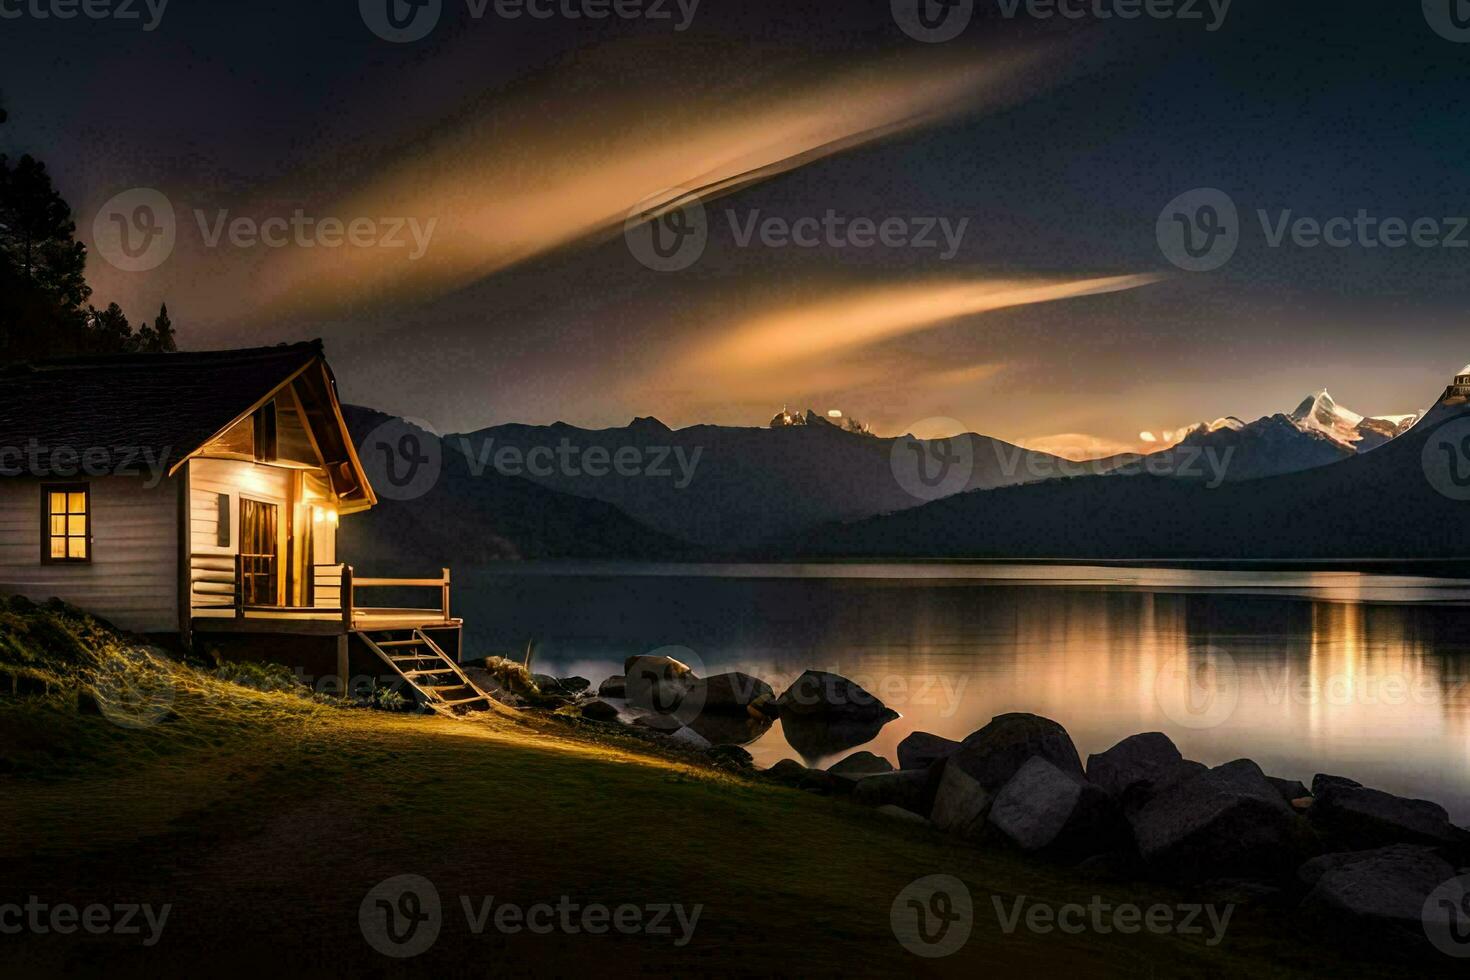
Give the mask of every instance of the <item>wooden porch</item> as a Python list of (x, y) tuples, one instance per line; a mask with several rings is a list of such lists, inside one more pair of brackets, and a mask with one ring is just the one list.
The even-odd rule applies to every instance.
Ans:
[[(194, 598), (191, 614), (193, 631), (203, 633), (266, 633), (326, 636), (375, 631), (410, 629), (459, 629), (463, 621), (452, 617), (450, 608), (451, 572), (445, 567), (438, 578), (373, 578), (357, 576), (351, 564), (313, 565), (307, 593), (312, 597), (311, 605), (285, 605), (250, 602), (252, 595), (276, 590), (255, 588), (257, 581), (274, 575), (274, 556), (253, 554), (219, 555), (195, 553), (191, 561), (191, 585)], [(362, 590), (421, 590), (433, 598), (423, 606), (372, 606), (362, 602)]]

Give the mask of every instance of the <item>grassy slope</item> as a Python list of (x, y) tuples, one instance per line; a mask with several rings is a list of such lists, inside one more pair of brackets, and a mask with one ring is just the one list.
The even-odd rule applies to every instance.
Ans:
[[(358, 904), (369, 887), (394, 874), (419, 873), (433, 880), (445, 902), (445, 926), (434, 948), (408, 965), (440, 975), (566, 974), (591, 967), (599, 974), (967, 975), (1148, 976), (1263, 976), (1350, 972), (1351, 963), (1304, 946), (1293, 925), (1263, 911), (1238, 910), (1224, 945), (1208, 949), (1199, 937), (1002, 934), (990, 896), (1088, 902), (1094, 894), (1146, 904), (1182, 898), (1165, 892), (1101, 884), (955, 843), (837, 800), (740, 779), (656, 754), (624, 736), (488, 715), (464, 721), (327, 707), (290, 694), (255, 692), (182, 666), (169, 666), (176, 718), (137, 730), (74, 709), (75, 691), (0, 705), (0, 753), (16, 771), (0, 780), (0, 901), (148, 902), (175, 906), (160, 944), (151, 950), (120, 937), (6, 936), (8, 975), (110, 970), (114, 973), (168, 975), (194, 965), (377, 975), (403, 970), (367, 947), (357, 927)], [(460, 894), (528, 904), (569, 895), (580, 902), (704, 904), (695, 939), (683, 949), (650, 937), (471, 934), (459, 905)], [(966, 880), (976, 900), (975, 933), (961, 953), (939, 961), (920, 960), (898, 946), (888, 924), (893, 897), (915, 877), (951, 873)]]

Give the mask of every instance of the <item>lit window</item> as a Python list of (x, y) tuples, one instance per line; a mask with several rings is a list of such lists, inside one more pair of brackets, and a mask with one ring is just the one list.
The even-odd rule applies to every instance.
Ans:
[(87, 484), (46, 486), (42, 488), (44, 508), (43, 541), (43, 560), (50, 562), (85, 562), (90, 560), (90, 493)]

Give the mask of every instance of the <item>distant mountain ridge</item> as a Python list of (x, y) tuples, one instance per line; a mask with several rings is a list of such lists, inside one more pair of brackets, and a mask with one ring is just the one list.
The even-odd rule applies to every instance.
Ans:
[[(506, 424), (444, 439), (480, 466), (494, 467), (499, 452), (511, 450), (506, 459), (530, 460), (530, 453), (567, 450), (570, 458), (585, 459), (590, 451), (611, 462), (611, 471), (594, 474), (560, 465), (523, 470), (526, 479), (551, 489), (612, 504), (640, 522), (668, 535), (731, 553), (829, 522), (852, 520), (909, 508), (933, 499), (900, 479), (894, 468), (908, 465), (904, 456), (895, 464), (895, 444), (913, 442), (912, 437), (882, 438), (849, 429), (809, 410), (798, 424), (757, 427), (698, 425), (674, 431), (655, 419), (638, 419), (627, 426), (592, 431), (558, 422), (547, 426)], [(972, 464), (968, 479), (954, 491), (1027, 483), (1059, 473), (1066, 461), (983, 436), (970, 434), (966, 445)], [(619, 455), (646, 464), (662, 451), (663, 466), (657, 475), (644, 470), (632, 476), (614, 470)]]
[[(789, 553), (809, 559), (853, 558), (1094, 559), (1100, 560), (1470, 558), (1470, 457), (1470, 420), (1470, 394), (1454, 395), (1453, 387), (1422, 420), (1388, 443), (1328, 465), (1210, 487), (1203, 482), (1144, 474), (1128, 478), (1102, 475), (956, 495), (907, 512), (818, 529), (789, 544)], [(1285, 432), (1276, 415), (1256, 432)], [(1445, 490), (1465, 485), (1465, 495), (1456, 497)], [(1220, 430), (1201, 437), (1218, 437), (1232, 430)]]

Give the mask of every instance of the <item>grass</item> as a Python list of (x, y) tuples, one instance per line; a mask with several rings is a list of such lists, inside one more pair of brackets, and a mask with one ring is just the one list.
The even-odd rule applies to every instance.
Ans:
[[(7, 975), (92, 973), (168, 975), (188, 968), (381, 975), (409, 968), (437, 975), (564, 974), (592, 969), (600, 975), (1021, 975), (1168, 977), (1390, 974), (1303, 937), (1300, 923), (1264, 907), (1239, 909), (1223, 944), (1210, 948), (1200, 936), (1005, 933), (991, 900), (1178, 902), (1192, 897), (1149, 886), (1104, 883), (962, 844), (835, 799), (782, 788), (660, 754), (635, 738), (551, 719), (482, 714), (468, 720), (345, 709), (293, 693), (240, 685), (237, 672), (142, 661), (104, 631), (105, 658), (79, 664), (50, 694), (0, 701), (0, 753), (12, 770), (0, 779), (0, 901), (172, 903), (172, 913), (157, 947), (119, 936), (5, 935)], [(459, 897), (529, 905), (566, 896), (581, 903), (703, 905), (692, 942), (645, 936), (471, 933)], [(361, 937), (357, 911), (368, 889), (386, 878), (408, 872), (430, 878), (444, 902), (444, 928), (432, 949), (406, 964), (380, 956)], [(919, 960), (896, 942), (888, 918), (895, 897), (911, 880), (940, 872), (960, 877), (976, 899), (975, 931), (962, 951), (943, 960)], [(134, 728), (78, 709), (78, 697), (112, 656), (172, 686), (169, 707), (156, 723)]]

